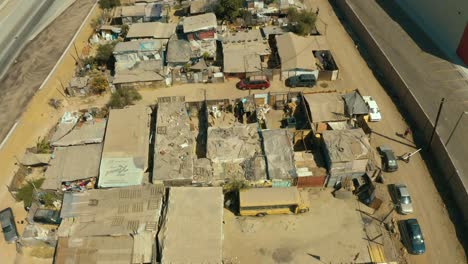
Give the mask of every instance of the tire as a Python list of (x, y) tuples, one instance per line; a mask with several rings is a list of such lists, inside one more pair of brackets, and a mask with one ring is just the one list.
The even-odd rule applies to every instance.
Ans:
[(258, 217), (263, 217), (267, 214), (265, 213), (259, 213), (255, 215)]
[(262, 88), (261, 86), (261, 90), (265, 90), (266, 88), (264, 85)]
[(309, 210), (305, 209), (301, 209), (300, 211), (299, 209), (299, 213), (305, 213)]

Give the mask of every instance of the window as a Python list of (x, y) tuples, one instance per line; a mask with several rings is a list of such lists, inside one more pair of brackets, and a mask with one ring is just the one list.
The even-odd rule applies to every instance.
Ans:
[(12, 231), (12, 227), (13, 226), (9, 225), (5, 227), (3, 227), (3, 232), (6, 233), (11, 232)]
[(244, 210), (259, 210), (257, 211), (264, 210), (283, 209), (288, 209), (288, 210), (298, 205), (272, 205), (270, 206), (254, 206), (242, 207), (239, 209)]

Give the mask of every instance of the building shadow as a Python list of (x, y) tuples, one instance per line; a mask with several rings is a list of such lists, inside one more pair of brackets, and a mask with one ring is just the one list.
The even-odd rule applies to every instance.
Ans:
[(465, 66), (460, 60), (458, 61), (447, 56), (438, 48), (436, 44), (412, 18), (406, 13), (404, 9), (397, 4), (394, 0), (376, 0), (375, 2), (389, 15), (391, 19), (400, 25), (400, 26), (416, 44), (422, 50), (428, 53), (441, 59), (458, 65)]

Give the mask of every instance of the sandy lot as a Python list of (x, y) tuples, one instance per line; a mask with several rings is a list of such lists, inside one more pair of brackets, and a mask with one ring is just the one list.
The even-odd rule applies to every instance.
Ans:
[[(364, 240), (363, 223), (359, 214), (356, 210), (358, 203), (355, 199), (343, 200), (336, 199), (327, 191), (321, 191), (317, 189), (311, 189), (304, 192), (309, 192), (310, 202), (310, 211), (306, 213), (297, 215), (270, 215), (260, 218), (235, 216), (232, 212), (225, 210), (224, 240), (223, 253), (226, 263), (331, 263), (369, 262), (367, 250), (368, 241)], [(322, 262), (319, 261), (310, 255), (319, 256)]]

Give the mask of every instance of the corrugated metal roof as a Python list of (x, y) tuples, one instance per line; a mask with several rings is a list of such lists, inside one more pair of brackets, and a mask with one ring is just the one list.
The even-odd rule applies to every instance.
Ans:
[(161, 40), (153, 39), (140, 39), (140, 40), (121, 42), (117, 43), (117, 44), (114, 49), (114, 54), (130, 52), (136, 52), (155, 51), (159, 51), (162, 47), (162, 42)]
[(80, 145), (96, 143), (101, 143), (103, 140), (107, 121), (104, 119), (92, 119), (94, 120), (76, 124), (75, 128), (60, 139), (56, 141), (51, 143), (52, 146), (65, 146)]
[(204, 14), (195, 16), (185, 17), (183, 23), (183, 27), (184, 33), (196, 32), (197, 31), (203, 30), (212, 29), (217, 27), (217, 22), (216, 17), (214, 13), (206, 13), (208, 14)]
[(126, 37), (129, 38), (147, 38), (164, 39), (168, 39), (174, 34), (177, 25), (172, 23), (149, 22), (147, 23), (135, 23), (130, 25), (128, 33)]
[(331, 162), (347, 162), (357, 160), (364, 160), (369, 158), (371, 151), (370, 143), (362, 128), (357, 129), (339, 130), (327, 130), (322, 133), (323, 138), (327, 153)]
[(332, 92), (326, 92), (322, 93), (317, 93), (303, 94), (303, 96), (307, 102), (310, 111), (311, 117), (313, 123), (323, 122), (340, 121), (347, 120), (344, 110), (344, 102), (342, 98), (338, 93)]
[(281, 67), (282, 71), (298, 69), (302, 69), (311, 70), (316, 69), (316, 59), (312, 51), (323, 50), (329, 50), (328, 45), (324, 36), (312, 36), (302, 37), (290, 32), (280, 35), (276, 35), (277, 48), (281, 63)]
[(277, 129), (273, 130), (262, 130), (262, 134), (263, 140), (264, 151), (268, 167), (268, 176), (270, 180), (277, 179), (289, 179), (297, 176), (294, 163), (294, 155), (292, 142), (293, 138), (292, 134), (287, 130), (283, 129)]
[(131, 263), (132, 257), (133, 240), (131, 236), (127, 235), (128, 236), (112, 237), (108, 236), (104, 237), (83, 237), (63, 238), (59, 238), (56, 251), (55, 262), (57, 264), (67, 264), (71, 263), (78, 264), (91, 264), (102, 263), (125, 264)]
[(158, 229), (158, 223), (162, 205), (162, 200), (164, 193), (164, 187), (161, 185), (146, 185), (144, 186), (129, 187), (110, 189), (100, 189), (90, 190), (78, 193), (65, 192), (61, 214), (63, 219), (58, 231), (59, 237), (70, 236), (100, 236), (136, 234), (147, 232), (156, 232)]
[(102, 144), (90, 144), (78, 146), (60, 147), (55, 148), (54, 157), (50, 162), (47, 170), (45, 173), (45, 181), (41, 187), (44, 189), (52, 189), (56, 190), (61, 188), (61, 183), (67, 181), (73, 181), (95, 177), (97, 177), (99, 173), (99, 162), (102, 150)]

